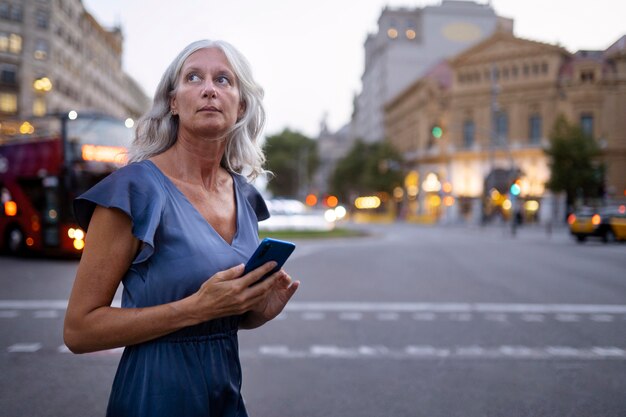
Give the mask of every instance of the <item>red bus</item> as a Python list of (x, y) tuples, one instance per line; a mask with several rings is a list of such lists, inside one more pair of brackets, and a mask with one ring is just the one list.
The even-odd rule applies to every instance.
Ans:
[(125, 121), (98, 114), (79, 114), (73, 111), (66, 114), (40, 118), (18, 123), (2, 122), (0, 140), (0, 250), (15, 254), (31, 251), (54, 254), (80, 254), (84, 244), (84, 233), (75, 222), (72, 209), (72, 200), (125, 163), (127, 149), (135, 132)]

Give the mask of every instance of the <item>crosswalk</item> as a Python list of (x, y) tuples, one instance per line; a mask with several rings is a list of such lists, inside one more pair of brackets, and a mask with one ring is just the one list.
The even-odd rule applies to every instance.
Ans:
[[(397, 323), (401, 326), (411, 322), (428, 324), (489, 324), (493, 326), (520, 324), (532, 326), (575, 325), (592, 325), (611, 332), (623, 331), (626, 324), (626, 305), (558, 304), (441, 303), (293, 302), (275, 320), (287, 324), (294, 322), (318, 322), (337, 321), (350, 325), (374, 323)], [(617, 346), (611, 345), (573, 346), (471, 345), (439, 346), (423, 344), (410, 344), (395, 346), (390, 343), (386, 345), (364, 345), (314, 344), (307, 346), (280, 344), (276, 345), (242, 346), (241, 355), (247, 357), (286, 359), (294, 358), (383, 359), (515, 359), (538, 360), (561, 359), (590, 360), (626, 360), (626, 344)], [(22, 319), (59, 322), (63, 317), (67, 303), (62, 300), (0, 300), (0, 324)], [(51, 346), (37, 340), (20, 340), (0, 347), (7, 355), (45, 353), (68, 354), (69, 350), (65, 345)], [(88, 355), (120, 355), (123, 349), (113, 349)]]

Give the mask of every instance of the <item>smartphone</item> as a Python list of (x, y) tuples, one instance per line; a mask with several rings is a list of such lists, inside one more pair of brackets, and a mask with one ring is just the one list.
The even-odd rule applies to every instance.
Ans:
[(279, 270), (280, 270), (295, 248), (295, 243), (269, 238), (264, 238), (259, 245), (254, 253), (245, 265), (244, 275), (268, 262), (273, 261), (277, 262), (276, 267), (258, 280), (255, 284), (260, 282), (267, 278)]

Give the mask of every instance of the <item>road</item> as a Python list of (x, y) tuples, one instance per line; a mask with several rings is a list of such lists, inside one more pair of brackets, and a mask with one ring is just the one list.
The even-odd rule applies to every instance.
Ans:
[[(370, 236), (362, 238), (301, 241), (286, 267), (303, 284), (289, 308), (275, 321), (259, 329), (239, 332), (246, 402), (251, 416), (377, 416), (581, 416), (625, 416), (626, 408), (626, 246), (590, 242), (580, 246), (561, 229), (548, 236), (540, 229), (520, 228), (515, 238), (504, 228), (431, 227), (403, 224), (367, 227)], [(0, 386), (0, 416), (102, 416), (120, 352), (116, 350), (84, 355), (73, 355), (63, 346), (61, 332), (64, 310), (77, 262), (1, 257), (0, 262), (0, 363), (2, 371)]]

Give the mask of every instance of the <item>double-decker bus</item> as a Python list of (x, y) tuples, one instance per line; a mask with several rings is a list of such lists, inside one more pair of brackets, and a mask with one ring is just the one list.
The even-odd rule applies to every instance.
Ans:
[(72, 200), (126, 162), (126, 150), (131, 143), (134, 132), (129, 122), (97, 114), (82, 114), (73, 111), (66, 114), (53, 115), (17, 123), (2, 122), (0, 140), (0, 250), (16, 254), (30, 251), (54, 254), (80, 254), (84, 244), (84, 231), (79, 228), (73, 217)]

